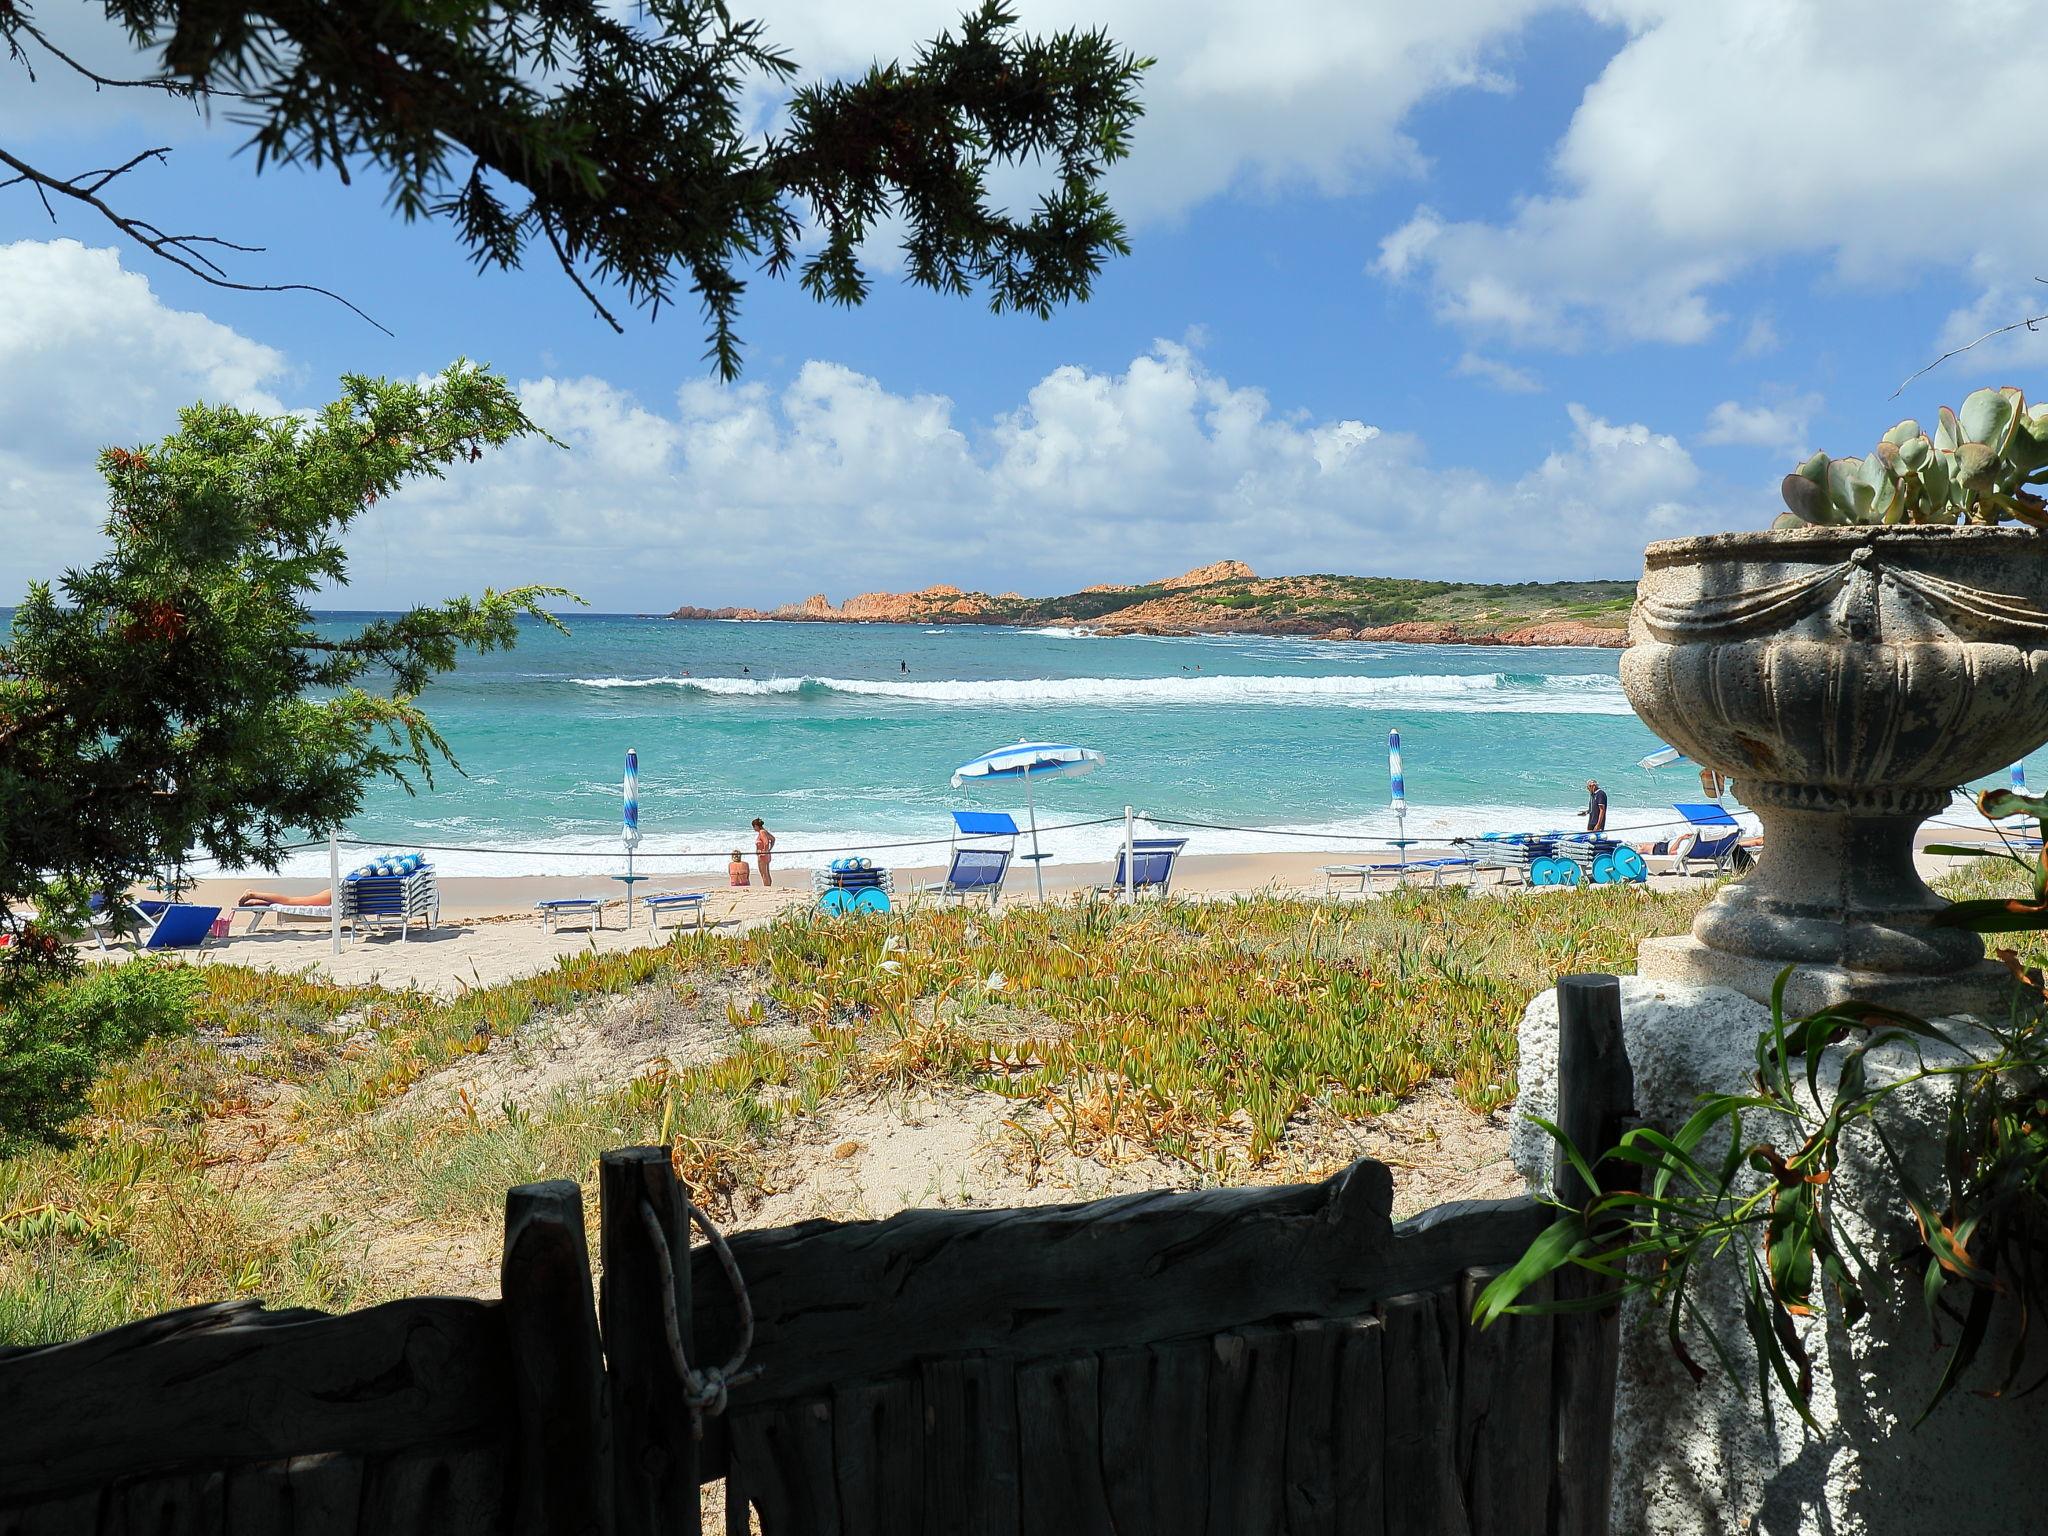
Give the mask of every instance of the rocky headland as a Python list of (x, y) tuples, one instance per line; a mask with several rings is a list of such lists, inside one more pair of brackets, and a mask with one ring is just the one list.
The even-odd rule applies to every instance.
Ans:
[(1223, 561), (1150, 583), (1102, 583), (1062, 597), (1032, 598), (1013, 592), (989, 594), (942, 583), (913, 592), (864, 592), (836, 604), (823, 594), (769, 609), (678, 607), (672, 618), (921, 624), (985, 624), (1080, 628), (1104, 635), (1244, 633), (1304, 636), (1346, 641), (1533, 646), (1622, 647), (1634, 584), (1620, 581), (1497, 585), (1318, 575), (1261, 578), (1241, 561)]

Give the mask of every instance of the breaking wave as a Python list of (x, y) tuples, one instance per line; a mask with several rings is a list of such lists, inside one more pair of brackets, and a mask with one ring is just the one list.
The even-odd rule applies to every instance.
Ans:
[(841, 696), (967, 707), (1169, 705), (1298, 705), (1492, 713), (1558, 713), (1626, 716), (1631, 713), (1617, 677), (1597, 674), (1551, 674), (1492, 672), (1474, 674), (1369, 676), (1223, 675), (1104, 678), (953, 680), (873, 680), (826, 677), (743, 678), (672, 676), (645, 678), (606, 677), (573, 679), (577, 686), (599, 690), (655, 688), (714, 697)]

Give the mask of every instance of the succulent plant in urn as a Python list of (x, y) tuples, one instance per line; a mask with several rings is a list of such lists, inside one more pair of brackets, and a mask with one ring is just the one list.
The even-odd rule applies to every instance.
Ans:
[(1795, 965), (1790, 1006), (1812, 1008), (1849, 997), (1938, 1012), (2002, 1010), (2004, 972), (1985, 961), (1977, 935), (1940, 919), (1946, 905), (1915, 872), (1912, 840), (1922, 821), (1949, 805), (1951, 788), (1998, 769), (2048, 740), (2048, 534), (2048, 507), (2033, 488), (2048, 480), (2048, 411), (2011, 388), (1975, 391), (1955, 413), (1943, 407), (1932, 435), (1904, 420), (1859, 459), (1815, 455), (1784, 480), (1786, 509), (1770, 531), (1651, 543), (1621, 677), (1635, 711), (1666, 740), (1731, 778), (1765, 827), (1759, 865), (1704, 908), (1689, 938), (1646, 941), (1641, 974), (1722, 984), (1765, 998), (1778, 971)]

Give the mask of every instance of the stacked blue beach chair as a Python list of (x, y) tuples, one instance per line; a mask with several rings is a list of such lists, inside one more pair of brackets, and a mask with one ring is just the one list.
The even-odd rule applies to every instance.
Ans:
[(1646, 882), (1648, 868), (1637, 851), (1606, 837), (1580, 832), (1553, 830), (1521, 833), (1489, 833), (1465, 841), (1477, 850), (1484, 864), (1519, 874), (1525, 884), (1541, 887)]
[(867, 858), (850, 857), (833, 860), (826, 868), (812, 870), (812, 883), (819, 907), (829, 914), (890, 911), (890, 892), (894, 889), (892, 872), (876, 866)]
[(360, 932), (366, 923), (397, 923), (403, 942), (416, 920), (424, 931), (438, 922), (440, 905), (433, 867), (421, 854), (413, 853), (376, 859), (345, 876), (342, 883), (342, 920)]

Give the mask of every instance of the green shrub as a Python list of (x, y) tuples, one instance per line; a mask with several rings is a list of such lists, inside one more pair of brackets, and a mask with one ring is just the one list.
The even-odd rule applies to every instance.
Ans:
[(185, 1030), (201, 977), (188, 967), (157, 959), (142, 959), (15, 991), (0, 1006), (0, 1157), (12, 1156), (38, 1145), (65, 1146), (68, 1126), (85, 1112), (91, 1087), (105, 1063), (131, 1055), (150, 1039)]

